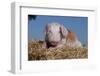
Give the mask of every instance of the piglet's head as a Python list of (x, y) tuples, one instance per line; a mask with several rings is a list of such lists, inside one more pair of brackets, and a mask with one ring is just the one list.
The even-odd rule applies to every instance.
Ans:
[(62, 38), (66, 38), (66, 37), (68, 33), (67, 29), (62, 25), (58, 23), (50, 23), (46, 25), (45, 30), (45, 40), (51, 44), (51, 45), (55, 46), (60, 42)]

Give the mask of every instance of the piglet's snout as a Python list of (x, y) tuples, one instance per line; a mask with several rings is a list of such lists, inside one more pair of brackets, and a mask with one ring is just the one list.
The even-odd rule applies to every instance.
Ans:
[(56, 46), (59, 42), (53, 41), (50, 42), (51, 44)]

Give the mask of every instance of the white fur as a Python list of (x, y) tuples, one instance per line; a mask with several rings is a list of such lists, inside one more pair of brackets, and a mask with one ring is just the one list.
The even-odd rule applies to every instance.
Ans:
[(82, 47), (82, 45), (80, 41), (76, 39), (76, 40), (72, 42), (68, 40), (67, 39), (66, 45), (70, 47), (76, 47), (74, 48)]
[[(52, 42), (58, 42), (56, 47), (63, 47), (65, 45), (69, 46), (69, 47), (76, 47), (77, 48), (77, 47), (82, 47), (82, 45), (81, 42), (76, 38), (75, 41), (70, 41), (70, 40), (67, 40), (68, 30), (65, 27), (58, 23), (49, 23), (49, 24), (48, 23), (46, 28), (46, 35), (45, 35), (45, 40), (49, 42), (53, 45)], [(62, 32), (62, 36), (61, 36), (61, 32)], [(62, 37), (62, 38), (61, 38)]]

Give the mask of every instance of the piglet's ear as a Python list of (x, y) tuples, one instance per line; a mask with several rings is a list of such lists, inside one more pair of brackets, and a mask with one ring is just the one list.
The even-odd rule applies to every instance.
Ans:
[(60, 27), (61, 36), (64, 38), (67, 36), (68, 32), (68, 31), (62, 24)]

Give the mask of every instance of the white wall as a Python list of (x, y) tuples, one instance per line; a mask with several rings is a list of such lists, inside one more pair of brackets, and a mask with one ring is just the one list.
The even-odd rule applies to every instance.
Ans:
[[(46, 5), (48, 5), (48, 3), (51, 3), (51, 5), (64, 6), (68, 5), (85, 6), (93, 6), (97, 7), (98, 11), (96, 12), (98, 13), (97, 16), (98, 26), (96, 26), (97, 28), (97, 32), (98, 30), (96, 40), (98, 44), (97, 45), (96, 44), (98, 53), (97, 56), (97, 64), (98, 68), (97, 69), (85, 70), (84, 69), (82, 70), (83, 69), (75, 70), (76, 69), (67, 71), (59, 72), (47, 73), (33, 74), (29, 74), (29, 75), (44, 76), (49, 76), (47, 75), (54, 76), (52, 75), (56, 76), (55, 75), (61, 76), (65, 75), (63, 76), (81, 76), (79, 75), (84, 76), (89, 76), (87, 75), (91, 76), (89, 75), (94, 76), (99, 76), (100, 74), (99, 75), (100, 67), (100, 59), (99, 59), (100, 57), (99, 52), (100, 54), (99, 50), (100, 51), (99, 49), (100, 45), (99, 47), (100, 39), (100, 25), (99, 27), (100, 23), (99, 21), (100, 19), (100, 4), (99, 0), (1, 0), (0, 3), (0, 27), (1, 25), (0, 32), (0, 37), (1, 35), (0, 40), (0, 76), (3, 75), (8, 76), (12, 75), (10, 76), (14, 75), (8, 72), (10, 69), (10, 57), (11, 53), (10, 55), (11, 51), (10, 50), (11, 45), (10, 41), (11, 43), (10, 37), (11, 39), (10, 35), (11, 37), (11, 12), (10, 3), (14, 1), (21, 2), (28, 2), (28, 3), (32, 2), (36, 4), (40, 4), (42, 3)], [(28, 75), (27, 73), (26, 76), (28, 76)]]

